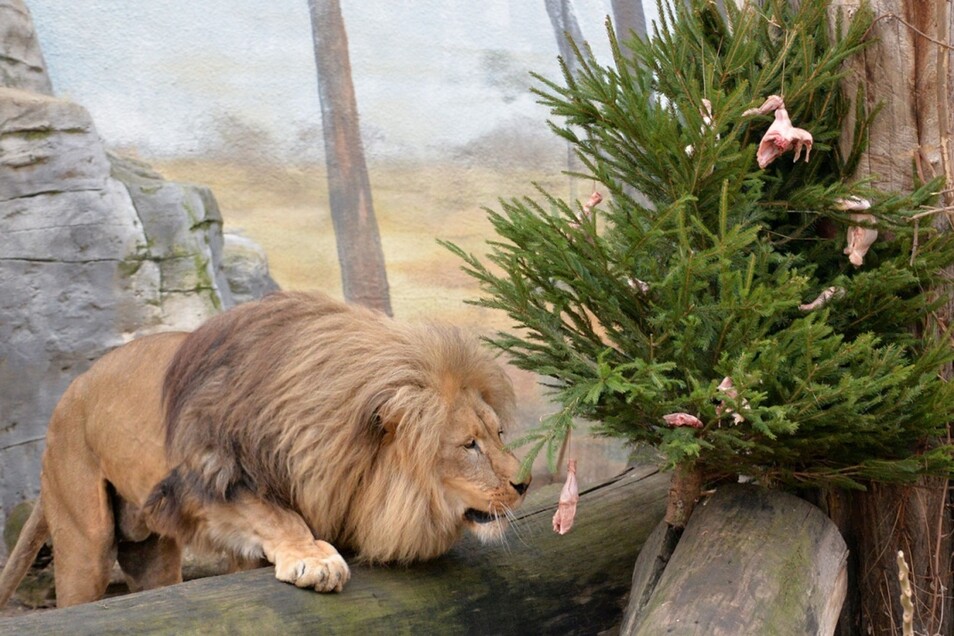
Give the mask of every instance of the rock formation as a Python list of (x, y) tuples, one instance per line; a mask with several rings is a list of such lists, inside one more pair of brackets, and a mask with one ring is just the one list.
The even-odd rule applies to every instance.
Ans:
[[(0, 527), (12, 506), (38, 493), (40, 456), (48, 417), (69, 382), (108, 350), (137, 336), (160, 330), (190, 329), (234, 302), (223, 266), (222, 220), (212, 193), (205, 187), (167, 182), (144, 164), (108, 155), (87, 111), (77, 104), (52, 96), (29, 13), (21, 0), (0, 0)], [(271, 283), (264, 265), (264, 277), (255, 284), (244, 273), (241, 293), (244, 300)]]
[(265, 250), (257, 243), (240, 233), (232, 232), (224, 234), (224, 246), (222, 263), (234, 303), (238, 304), (260, 298), (269, 293), (278, 290), (279, 286), (270, 276)]
[(22, 0), (0, 0), (0, 85), (51, 95), (52, 88), (30, 15)]

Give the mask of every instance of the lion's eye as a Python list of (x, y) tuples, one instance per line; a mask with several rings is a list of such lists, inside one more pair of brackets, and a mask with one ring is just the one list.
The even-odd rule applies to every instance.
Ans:
[(505, 436), (505, 432), (503, 429), (499, 429), (501, 430), (498, 430), (498, 437), (503, 438), (504, 434)]
[(471, 440), (467, 442), (464, 446), (465, 449), (472, 450), (477, 448), (477, 444), (476, 439), (471, 439)]

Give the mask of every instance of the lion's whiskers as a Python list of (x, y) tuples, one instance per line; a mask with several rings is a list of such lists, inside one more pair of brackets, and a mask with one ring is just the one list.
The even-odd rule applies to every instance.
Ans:
[(508, 536), (506, 530), (506, 525), (503, 521), (508, 518), (507, 512), (507, 508), (503, 506), (503, 514), (496, 511), (493, 512), (494, 522), (496, 529), (497, 543), (503, 547), (509, 555), (511, 553)]
[(523, 534), (521, 524), (522, 520), (517, 517), (512, 508), (505, 505), (503, 508), (504, 514), (509, 522), (510, 527), (513, 529), (513, 533), (521, 544), (526, 547), (530, 545), (529, 544)]

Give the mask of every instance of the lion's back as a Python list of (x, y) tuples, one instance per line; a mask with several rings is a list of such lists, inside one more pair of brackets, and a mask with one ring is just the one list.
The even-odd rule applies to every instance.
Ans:
[(269, 493), (277, 501), (291, 500), (293, 476), (288, 473), (289, 457), (304, 452), (301, 447), (334, 455), (357, 441), (350, 437), (357, 421), (370, 415), (348, 404), (363, 402), (357, 394), (370, 387), (368, 365), (379, 371), (382, 367), (369, 359), (387, 357), (403, 338), (400, 327), (381, 313), (342, 303), (320, 294), (280, 292), (216, 316), (187, 337), (172, 360), (163, 385), (164, 410), (167, 449), (174, 463), (195, 476), (194, 484), (207, 498), (224, 498), (238, 485)]

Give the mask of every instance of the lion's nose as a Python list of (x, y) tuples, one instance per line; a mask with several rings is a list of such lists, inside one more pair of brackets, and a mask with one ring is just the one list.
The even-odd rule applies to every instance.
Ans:
[(511, 482), (511, 486), (516, 490), (519, 495), (523, 495), (527, 490), (530, 484), (530, 478), (528, 477), (526, 481), (521, 483), (515, 483)]

